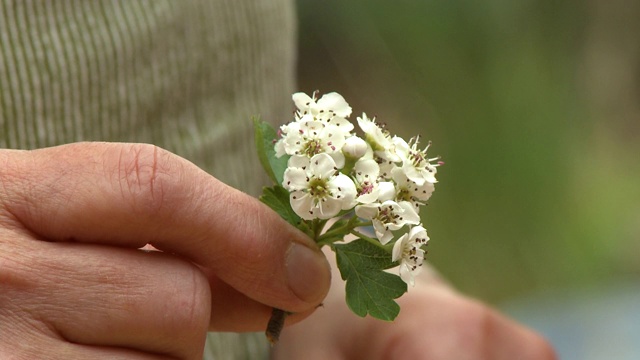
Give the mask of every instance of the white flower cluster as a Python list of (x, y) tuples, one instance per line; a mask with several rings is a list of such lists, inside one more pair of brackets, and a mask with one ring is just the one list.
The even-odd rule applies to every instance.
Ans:
[(400, 261), (400, 276), (406, 282), (413, 285), (415, 275), (421, 268), (424, 257), (423, 247), (429, 239), (418, 214), (419, 206), (423, 205), (433, 193), (439, 157), (429, 158), (426, 154), (430, 144), (423, 149), (418, 148), (418, 136), (408, 142), (397, 136), (393, 136), (382, 126), (365, 114), (357, 118), (358, 125), (364, 134), (364, 138), (358, 137), (353, 131), (355, 126), (347, 119), (351, 114), (352, 109), (341, 95), (332, 91), (317, 100), (315, 92), (311, 97), (303, 93), (295, 93), (292, 97), (297, 109), (293, 121), (280, 127), (278, 140), (275, 145), (276, 155), (280, 157), (286, 154), (290, 156), (282, 185), (289, 191), (292, 209), (304, 220), (335, 218), (341, 211), (354, 209), (357, 216), (371, 221), (377, 238), (384, 246), (394, 238), (393, 232), (407, 226), (409, 231), (396, 240), (392, 252), (392, 261)]

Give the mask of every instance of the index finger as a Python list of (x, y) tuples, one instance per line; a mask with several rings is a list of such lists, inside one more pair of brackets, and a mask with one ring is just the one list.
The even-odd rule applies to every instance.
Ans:
[(86, 242), (138, 248), (148, 243), (163, 251), (180, 255), (214, 272), (221, 280), (258, 302), (292, 311), (304, 311), (319, 303), (328, 291), (330, 271), (324, 257), (311, 240), (257, 200), (224, 184), (186, 160), (152, 145), (103, 143), (78, 143), (33, 151), (0, 151), (0, 161), (4, 166), (0, 173), (0, 197), (6, 210), (30, 231), (48, 240)]

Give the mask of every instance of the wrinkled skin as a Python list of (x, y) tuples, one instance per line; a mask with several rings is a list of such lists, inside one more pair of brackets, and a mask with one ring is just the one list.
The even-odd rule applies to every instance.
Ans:
[[(330, 270), (325, 258), (312, 241), (254, 198), (228, 187), (187, 161), (154, 146), (135, 144), (81, 143), (33, 151), (0, 150), (0, 359), (201, 359), (207, 331), (263, 331), (273, 306), (299, 313), (292, 320), (300, 320), (313, 311), (326, 295), (330, 282)], [(138, 250), (148, 244), (161, 251)]]
[[(331, 282), (330, 264), (311, 241), (254, 198), (230, 188), (187, 161), (154, 146), (138, 144), (80, 143), (32, 151), (0, 150), (0, 358), (16, 360), (47, 359), (201, 359), (207, 331), (263, 331), (273, 306), (297, 313), (286, 320), (293, 325), (313, 313), (326, 296)], [(274, 356), (290, 359), (377, 359), (411, 357), (430, 359), (553, 359), (552, 351), (541, 338), (474, 302), (469, 301), (436, 281), (427, 281), (402, 298), (402, 314), (393, 325), (369, 319), (354, 321), (340, 294), (343, 287), (340, 283), (312, 318), (285, 332)]]

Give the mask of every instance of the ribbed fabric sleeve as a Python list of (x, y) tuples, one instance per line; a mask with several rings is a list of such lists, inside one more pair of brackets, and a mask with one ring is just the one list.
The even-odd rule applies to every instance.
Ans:
[(0, 147), (29, 149), (87, 140), (145, 142), (156, 144), (181, 155), (212, 172), (222, 180), (253, 194), (257, 193), (255, 156), (250, 153), (250, 118), (254, 115), (275, 123), (283, 123), (291, 114), (290, 96), (294, 79), (294, 13), (291, 1), (229, 0), (163, 0), (111, 1), (60, 0), (52, 1), (28, 0), (4, 1), (0, 2)]
[[(284, 123), (291, 115), (290, 95), (294, 85), (295, 41), (295, 16), (292, 0), (138, 0), (134, 1), (78, 0), (0, 0), (0, 148), (32, 149), (79, 141), (108, 141), (153, 143), (185, 157), (227, 183), (255, 196), (266, 182), (253, 150), (251, 117), (257, 116), (274, 123)], [(264, 357), (267, 346), (260, 335), (253, 337), (215, 334), (207, 346), (208, 358), (225, 359), (253, 359)]]

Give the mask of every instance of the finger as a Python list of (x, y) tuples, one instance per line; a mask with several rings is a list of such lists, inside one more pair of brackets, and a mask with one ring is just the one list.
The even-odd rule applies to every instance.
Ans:
[[(0, 343), (4, 342), (8, 346), (2, 346), (2, 350), (8, 351), (8, 353), (3, 353), (0, 349), (0, 358), (5, 359), (51, 359), (80, 360), (92, 359), (93, 360), (175, 360), (176, 358), (168, 355), (147, 353), (125, 348), (94, 346), (70, 343), (61, 339), (47, 336), (39, 333), (38, 336), (19, 337), (19, 339), (7, 338), (0, 340)], [(201, 359), (201, 357), (184, 358), (186, 359)]]
[[(158, 252), (149, 252), (88, 244), (53, 243), (32, 241), (15, 244), (18, 249), (13, 250), (24, 255), (4, 262), (5, 267), (0, 273), (9, 274), (21, 279), (20, 285), (11, 284), (2, 288), (7, 293), (10, 303), (5, 300), (2, 307), (12, 309), (12, 316), (17, 319), (28, 319), (41, 324), (55, 335), (68, 342), (89, 345), (131, 348), (139, 351), (163, 354), (182, 359), (201, 357), (209, 324), (210, 306), (209, 283), (199, 269), (189, 262)], [(17, 265), (28, 263), (28, 267)]]
[[(152, 354), (124, 348), (109, 347), (91, 346), (61, 342), (51, 347), (43, 347), (42, 349), (34, 351), (33, 353), (39, 353), (39, 356), (25, 357), (25, 359), (54, 359), (77, 360), (85, 360), (89, 359), (96, 360), (175, 360), (175, 357), (161, 354)], [(181, 358), (182, 359), (201, 359), (202, 356), (197, 357)]]
[(552, 360), (556, 359), (555, 352), (546, 340), (536, 333), (525, 327), (491, 310), (487, 315), (486, 323), (486, 359), (492, 359), (503, 360), (512, 359), (516, 357), (524, 360)]
[(378, 355), (370, 358), (410, 358), (435, 360), (452, 358), (475, 360), (482, 359), (491, 360), (512, 359), (535, 360), (554, 360), (555, 356), (552, 347), (537, 334), (499, 314), (486, 306), (458, 294), (447, 286), (434, 284), (430, 286), (417, 287), (404, 298), (398, 300), (403, 309), (394, 323), (380, 324), (370, 324), (375, 330), (373, 339), (359, 339), (359, 346), (364, 346), (366, 341), (372, 341), (379, 345), (369, 348)]
[[(224, 282), (214, 280), (212, 288), (212, 298), (210, 331), (239, 332), (249, 332), (264, 331), (273, 311), (273, 307), (259, 303), (234, 289)], [(294, 324), (304, 319), (317, 309), (315, 308), (302, 312), (296, 313), (286, 316), (286, 325)]]
[(80, 143), (29, 152), (2, 151), (0, 161), (3, 165), (1, 193), (5, 207), (16, 219), (30, 230), (47, 239), (61, 241), (71, 240), (137, 248), (149, 243), (166, 252), (179, 254), (214, 272), (221, 279), (256, 301), (295, 312), (307, 310), (318, 304), (327, 292), (330, 274), (326, 260), (309, 239), (255, 199), (225, 185), (187, 161), (154, 146), (135, 144)]

